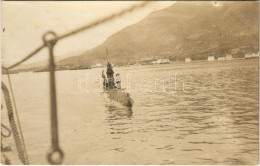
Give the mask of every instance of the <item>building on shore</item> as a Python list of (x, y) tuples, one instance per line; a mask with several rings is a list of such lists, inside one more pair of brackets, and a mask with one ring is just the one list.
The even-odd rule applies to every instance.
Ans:
[(249, 53), (244, 55), (244, 58), (247, 59), (255, 58), (259, 58), (259, 52), (257, 53)]
[(227, 54), (229, 55), (226, 55), (226, 60), (232, 60), (233, 58), (231, 54)]
[(254, 58), (259, 58), (259, 52), (257, 53), (253, 53), (252, 56)]
[(185, 58), (185, 62), (191, 62), (193, 60), (190, 58)]
[(101, 64), (97, 63), (96, 65), (91, 65), (91, 68), (100, 68), (105, 67)]
[(215, 59), (215, 57), (213, 56), (208, 56), (208, 61), (214, 61)]
[(245, 54), (244, 57), (245, 59), (249, 59), (252, 58), (252, 54)]
[(218, 57), (218, 60), (221, 61), (226, 60), (226, 57)]
[(169, 59), (159, 59), (155, 61), (150, 62), (153, 64), (169, 64), (170, 63)]

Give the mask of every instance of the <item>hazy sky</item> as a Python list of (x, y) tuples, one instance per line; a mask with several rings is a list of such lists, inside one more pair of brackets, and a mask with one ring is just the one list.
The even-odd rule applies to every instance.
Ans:
[[(4, 27), (5, 31), (2, 34), (2, 65), (9, 65), (16, 62), (24, 57), (37, 47), (41, 45), (42, 41), (41, 37), (46, 31), (51, 30), (55, 32), (59, 35), (78, 27), (121, 10), (139, 2), (120, 2), (116, 1), (112, 2), (106, 1), (88, 2), (84, 1), (68, 2), (18, 2), (2, 1), (2, 33)], [(96, 27), (58, 42), (58, 43), (55, 47), (55, 56), (61, 56), (65, 57), (70, 56), (77, 55), (102, 43), (106, 40), (106, 38), (127, 26), (135, 23), (141, 20), (151, 12), (155, 10), (159, 10), (167, 7), (175, 3), (171, 1), (166, 1), (164, 2), (160, 1), (158, 2), (154, 2), (141, 9), (138, 9), (132, 12), (110, 22)], [(28, 63), (43, 60), (48, 58), (48, 53), (46, 48), (26, 63)]]

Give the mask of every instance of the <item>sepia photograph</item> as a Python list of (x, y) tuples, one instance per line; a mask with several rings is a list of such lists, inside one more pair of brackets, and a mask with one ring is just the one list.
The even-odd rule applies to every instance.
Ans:
[(259, 1), (1, 1), (1, 164), (6, 165), (257, 165), (259, 161)]

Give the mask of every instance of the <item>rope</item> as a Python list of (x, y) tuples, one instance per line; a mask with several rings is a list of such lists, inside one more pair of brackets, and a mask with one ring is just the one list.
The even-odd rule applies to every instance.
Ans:
[(14, 95), (11, 81), (9, 73), (9, 70), (7, 70), (8, 81), (9, 85), (12, 98), (14, 106), (15, 113), (17, 118), (17, 121), (20, 133), (21, 133), (21, 137), (23, 145), (25, 152), (25, 156), (27, 161), (29, 161), (26, 149), (25, 142), (23, 137), (23, 133), (21, 128), (21, 124), (19, 118), (17, 110), (17, 108)]
[(9, 128), (3, 124), (1, 122), (1, 127), (2, 127), (9, 133), (7, 135), (3, 134), (2, 129), (1, 132), (1, 136), (4, 136), (2, 137), (7, 138), (11, 136), (11, 132)]
[(20, 137), (16, 126), (14, 117), (13, 112), (13, 110), (9, 94), (9, 92), (5, 84), (2, 81), (1, 87), (3, 91), (6, 104), (8, 113), (9, 121), (14, 138), (16, 146), (18, 153), (19, 158), (22, 162), (24, 164), (29, 164), (29, 162), (27, 158), (26, 157), (27, 155), (25, 154), (26, 152), (23, 146), (23, 144)]
[[(115, 14), (113, 14), (109, 16), (94, 22), (81, 27), (64, 34), (56, 37), (54, 40), (60, 40), (62, 39), (70, 36), (83, 31), (94, 27), (98, 25), (102, 24), (111, 20), (119, 17), (130, 12), (139, 8), (143, 7), (149, 3), (153, 2), (151, 1), (145, 1), (139, 4), (135, 5), (134, 5), (130, 7)], [(37, 53), (43, 49), (46, 45), (45, 43), (39, 47), (32, 52), (24, 58), (16, 63), (8, 67), (3, 67), (2, 65), (2, 69), (5, 70), (11, 69), (19, 65), (25, 61), (32, 57)]]
[(2, 69), (5, 70), (11, 69), (19, 65), (25, 61), (29, 59), (35, 55), (37, 53), (42, 50), (45, 46), (46, 45), (43, 45), (39, 47), (32, 52), (24, 58), (16, 63), (8, 67), (3, 67), (2, 65)]
[(94, 22), (81, 27), (74, 30), (70, 32), (64, 34), (56, 38), (56, 40), (59, 40), (70, 36), (85, 30), (92, 28), (96, 26), (104, 23), (121, 16), (127, 13), (132, 12), (132, 11), (137, 9), (143, 7), (149, 3), (151, 3), (151, 1), (145, 1), (141, 3), (140, 4), (134, 5), (130, 7), (115, 14), (113, 14), (109, 16), (99, 20), (95, 21)]

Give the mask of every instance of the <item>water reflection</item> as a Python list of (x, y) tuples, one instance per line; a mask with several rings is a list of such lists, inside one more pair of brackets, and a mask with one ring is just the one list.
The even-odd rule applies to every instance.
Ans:
[(132, 108), (130, 107), (123, 107), (119, 108), (119, 107), (112, 104), (110, 104), (106, 105), (106, 106), (108, 114), (107, 119), (112, 120), (126, 119), (127, 117), (127, 119), (131, 119), (133, 114)]
[(133, 113), (132, 108), (128, 107), (118, 106), (119, 105), (114, 105), (114, 103), (110, 103), (105, 105), (107, 109), (106, 112), (107, 116), (106, 117), (106, 121), (108, 124), (109, 129), (109, 133), (112, 135), (112, 139), (121, 139), (122, 137), (122, 135), (128, 134), (132, 132), (131, 129), (132, 122), (131, 120)]
[[(183, 65), (181, 64), (153, 66), (130, 67), (118, 69), (122, 75), (122, 83), (127, 82), (123, 79), (129, 72), (138, 83), (145, 78), (166, 77), (177, 72), (185, 82), (185, 89), (187, 93), (180, 92), (176, 93), (150, 92), (145, 93), (137, 91), (130, 94), (135, 103), (133, 109), (125, 107), (117, 102), (110, 100), (106, 93), (83, 93), (71, 88), (78, 88), (76, 80), (85, 76), (86, 71), (63, 71), (57, 73), (59, 98), (60, 121), (62, 146), (69, 153), (66, 164), (116, 164), (120, 165), (129, 164), (158, 164), (185, 164), (189, 165), (218, 164), (234, 165), (243, 164), (254, 165), (258, 160), (258, 151), (259, 83), (258, 61), (233, 61), (221, 62), (196, 62)], [(46, 127), (48, 120), (48, 115), (46, 111), (48, 104), (47, 91), (48, 86), (42, 85), (48, 78), (46, 73), (28, 74), (21, 75), (19, 74), (12, 76), (17, 99), (17, 106), (21, 112), (21, 121), (25, 136), (26, 145), (33, 164), (42, 164), (46, 162), (42, 149), (48, 148), (46, 137), (42, 136), (49, 133)], [(99, 69), (91, 69), (89, 74), (101, 77), (96, 73)], [(39, 85), (44, 88), (43, 93), (34, 93), (39, 91)], [(63, 84), (64, 80), (73, 80)], [(36, 123), (39, 130), (34, 130)], [(78, 110), (72, 114), (71, 110)], [(70, 132), (76, 129), (78, 132)], [(31, 80), (30, 85), (27, 80)], [(31, 117), (40, 117), (40, 119)]]

